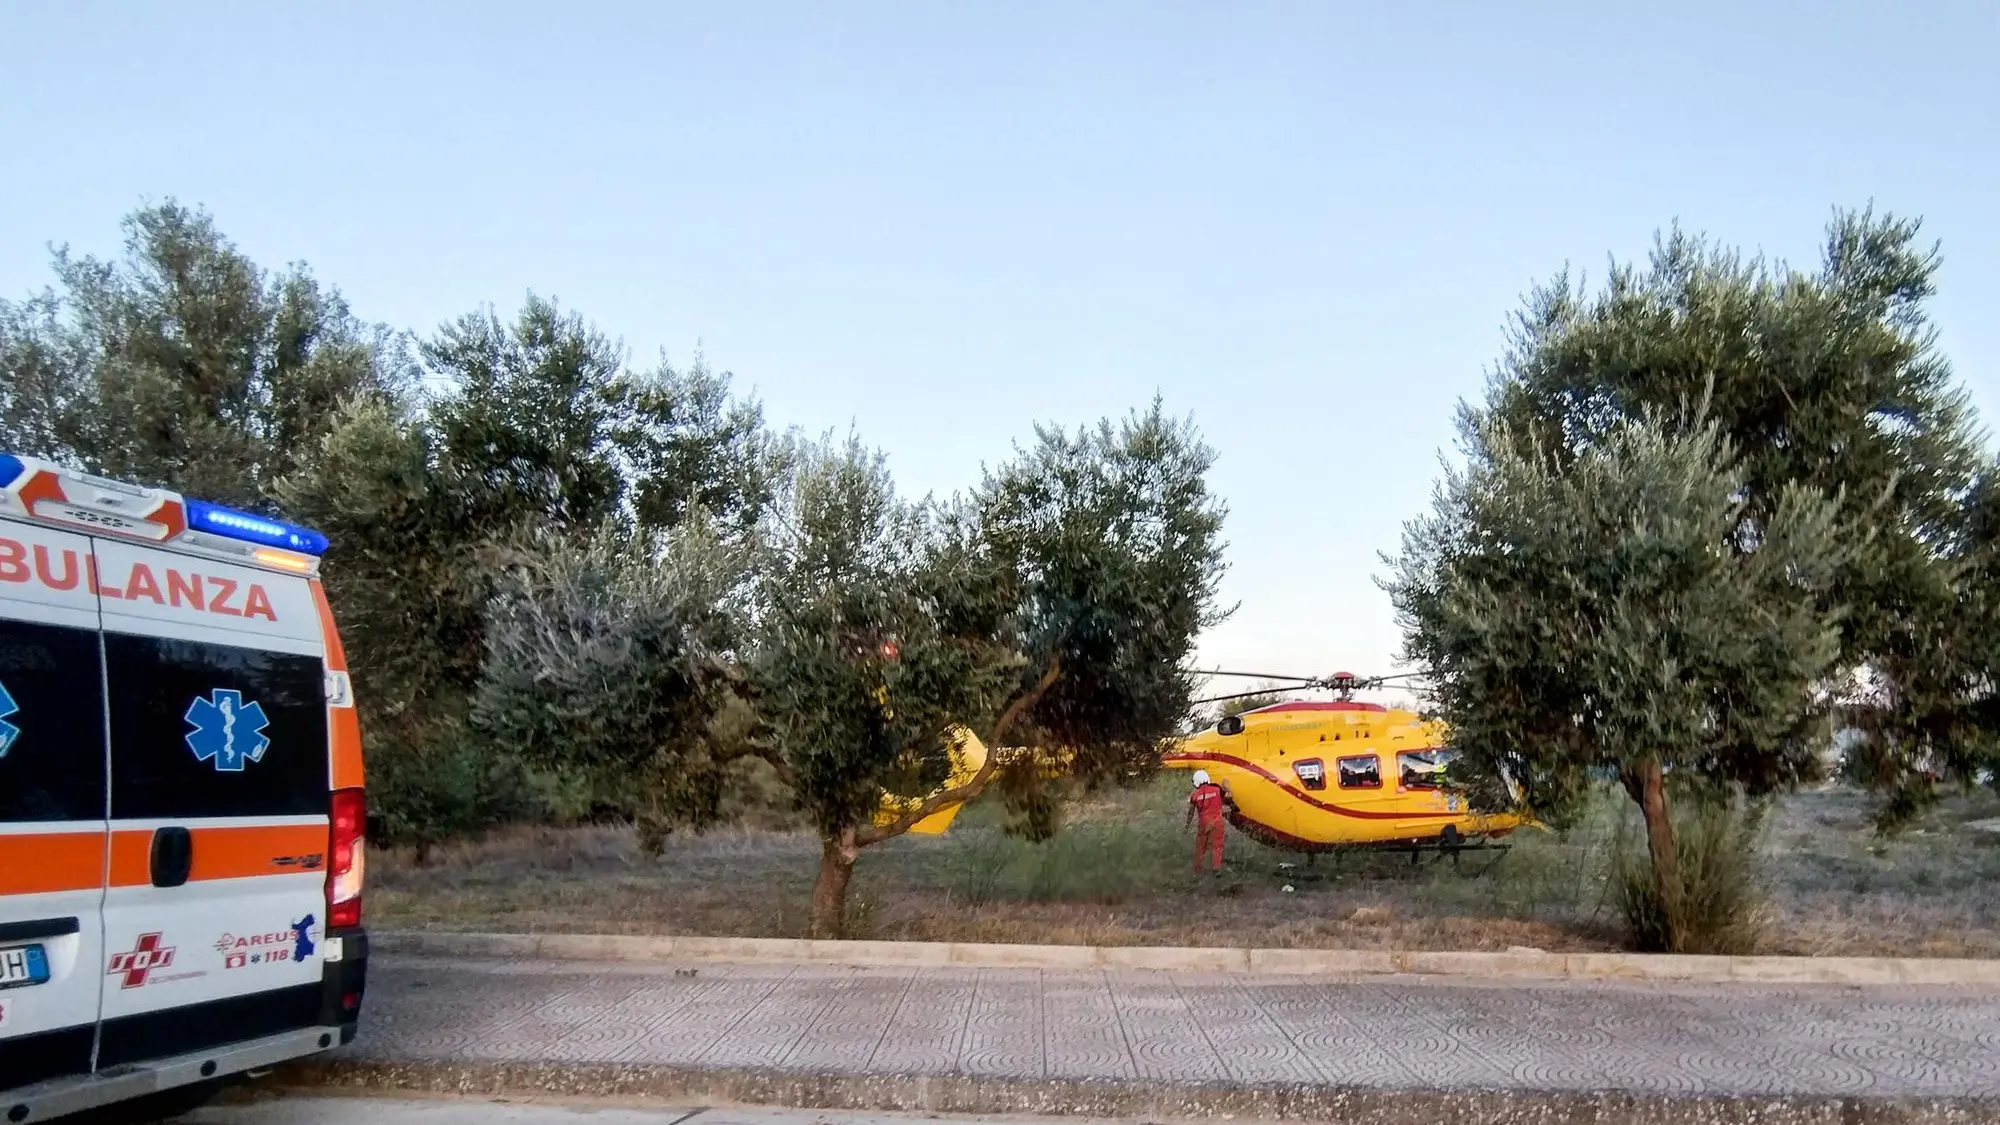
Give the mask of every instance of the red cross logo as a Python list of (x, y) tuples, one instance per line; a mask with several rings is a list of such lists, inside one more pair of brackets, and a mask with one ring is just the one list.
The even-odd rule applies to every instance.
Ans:
[(144, 985), (151, 970), (165, 968), (172, 964), (176, 947), (160, 947), (161, 932), (141, 934), (134, 950), (113, 955), (106, 975), (123, 975), (122, 988), (132, 988)]

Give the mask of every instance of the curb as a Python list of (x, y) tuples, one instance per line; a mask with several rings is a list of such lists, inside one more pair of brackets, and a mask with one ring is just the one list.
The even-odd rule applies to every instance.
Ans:
[(1475, 952), (1073, 946), (603, 935), (388, 932), (370, 938), (376, 952), (413, 955), (625, 962), (715, 962), (813, 964), (849, 967), (955, 967), (1244, 973), (1256, 975), (1398, 975), (1490, 980), (1526, 979), (1591, 981), (2000, 987), (2000, 960), (1830, 957), (1740, 957), (1609, 953)]
[(977, 1115), (1073, 1116), (1161, 1121), (1178, 1119), (1303, 1120), (1339, 1125), (1707, 1125), (1736, 1121), (1778, 1125), (1955, 1125), (2000, 1119), (2000, 1100), (1869, 1097), (1799, 1097), (1475, 1090), (1435, 1091), (1288, 1085), (1242, 1086), (1115, 1080), (1034, 1080), (928, 1076), (810, 1074), (772, 1070), (597, 1064), (391, 1062), (328, 1060), (286, 1066), (273, 1075), (277, 1085), (295, 1089), (393, 1091), (496, 1097), (552, 1097), (649, 1100), (674, 1104), (782, 1106), (801, 1109)]

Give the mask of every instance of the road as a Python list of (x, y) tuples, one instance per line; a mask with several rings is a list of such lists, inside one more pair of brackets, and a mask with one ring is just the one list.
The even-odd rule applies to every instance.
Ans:
[[(364, 1097), (291, 1097), (211, 1107), (179, 1119), (180, 1125), (950, 1125), (954, 1123), (995, 1122), (1041, 1125), (1037, 1118), (974, 1118), (884, 1113), (862, 1114), (783, 1109), (590, 1106), (573, 1104), (502, 1102), (468, 1099), (399, 1099)], [(1103, 1125), (1084, 1119), (1064, 1119), (1060, 1125)]]

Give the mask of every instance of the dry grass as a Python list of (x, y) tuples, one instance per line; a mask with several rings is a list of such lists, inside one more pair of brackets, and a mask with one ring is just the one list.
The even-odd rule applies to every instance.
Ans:
[(1919, 827), (1886, 841), (1869, 831), (1867, 800), (1859, 794), (1834, 790), (1800, 795), (1781, 804), (1764, 855), (1774, 891), (1772, 932), (1767, 943), (1774, 951), (1813, 955), (1853, 954), (1940, 957), (2000, 957), (2000, 834), (1968, 830), (1963, 825), (2000, 815), (2000, 800), (1989, 791), (1948, 801)]
[[(854, 936), (884, 939), (1116, 945), (1253, 945), (1262, 947), (1599, 950), (1620, 948), (1620, 920), (1605, 881), (1632, 840), (1625, 810), (1611, 801), (1567, 838), (1527, 832), (1511, 853), (1412, 867), (1405, 856), (1354, 856), (1281, 870), (1297, 860), (1230, 835), (1228, 876), (1199, 880), (1188, 871), (1192, 842), (1180, 830), (1180, 790), (1170, 779), (1158, 787), (1084, 808), (1054, 842), (1034, 846), (1003, 836), (985, 810), (974, 808), (943, 838), (907, 837), (864, 852), (853, 893)], [(377, 927), (540, 932), (596, 932), (787, 937), (802, 935), (818, 844), (800, 832), (737, 829), (675, 839), (657, 861), (643, 856), (626, 828), (514, 829), (478, 842), (439, 848), (421, 869), (405, 854), (384, 855), (372, 871), (369, 911)], [(2000, 836), (1963, 831), (1957, 825), (2000, 813), (1992, 796), (1953, 799), (1923, 829), (1886, 843), (1869, 834), (1865, 798), (1831, 790), (1787, 797), (1774, 818), (1761, 858), (1771, 890), (1765, 952), (2000, 957)]]

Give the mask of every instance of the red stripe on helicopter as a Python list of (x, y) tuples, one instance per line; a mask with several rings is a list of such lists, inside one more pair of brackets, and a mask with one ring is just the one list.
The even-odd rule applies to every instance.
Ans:
[[(1292, 797), (1320, 810), (1351, 818), (1369, 820), (1454, 819), (1463, 815), (1455, 812), (1374, 812), (1339, 806), (1318, 800), (1262, 767), (1243, 759), (1223, 754), (1197, 752), (1165, 756), (1162, 761), (1167, 763), (1186, 762), (1204, 762), (1233, 766), (1257, 775), (1270, 782)], [(1420, 752), (1439, 748), (1427, 747), (1408, 752)]]
[(1345, 848), (1366, 845), (1342, 844), (1308, 840), (1267, 826), (1252, 820), (1237, 810), (1232, 810), (1227, 814), (1231, 822), (1240, 830), (1268, 846), (1281, 848), (1301, 853), (1328, 853)]

